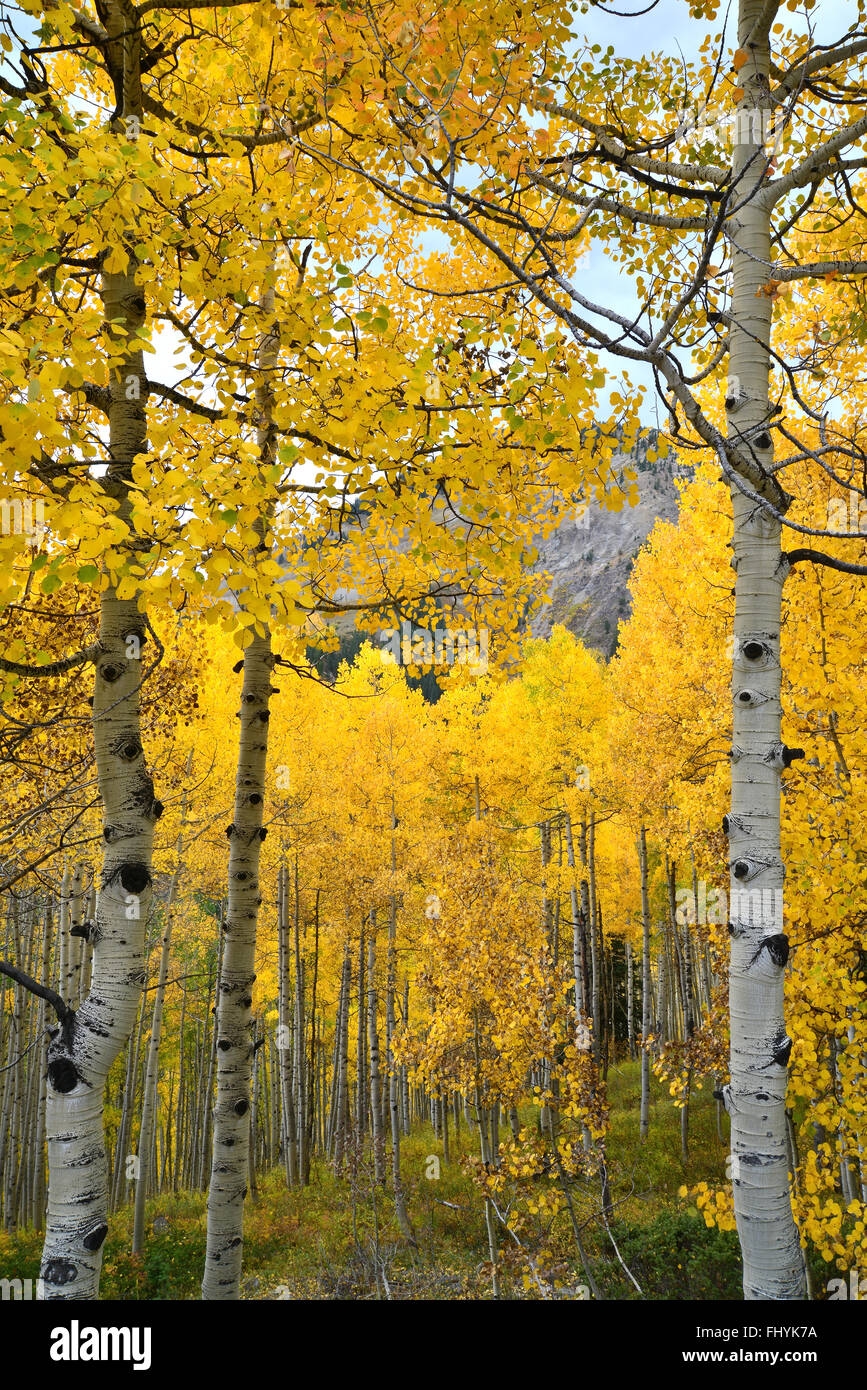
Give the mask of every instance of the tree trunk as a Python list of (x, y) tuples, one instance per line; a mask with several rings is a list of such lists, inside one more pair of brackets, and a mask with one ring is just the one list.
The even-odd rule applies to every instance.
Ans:
[[(370, 1064), (370, 1101), (374, 1171), (374, 1178), (377, 1183), (385, 1182), (385, 1164), (379, 1047), (377, 1025), (377, 997), (374, 977), (375, 965), (374, 917), (371, 911), (371, 935), (368, 943), (367, 982), (367, 1018)], [(358, 1007), (361, 1014), (361, 999)]]
[[(783, 984), (788, 945), (782, 933), (783, 865), (780, 846), (780, 772), (782, 768), (780, 634), (782, 585), (788, 568), (781, 555), (781, 525), (733, 485), (733, 566), (736, 572), (732, 683), (733, 715), (731, 810), (725, 825), (729, 837), (731, 892), (730, 1018), (731, 1022), (730, 1083), (725, 1095), (731, 1121), (735, 1216), (744, 1262), (745, 1299), (796, 1300), (804, 1297), (804, 1266), (789, 1191), (785, 1096), (789, 1042), (785, 1032)], [(738, 396), (737, 414), (729, 419), (729, 440), (743, 452), (743, 433), (766, 428), (770, 417), (769, 381), (772, 302), (762, 291), (773, 255), (770, 243), (770, 208), (760, 188), (767, 166), (760, 121), (737, 121), (732, 161), (738, 207), (731, 224), (733, 282), (727, 403)], [(766, 0), (740, 0), (738, 34), (740, 47), (749, 40), (748, 57), (738, 76), (745, 95), (738, 111), (753, 108), (763, 117), (769, 106), (770, 46), (766, 23), (761, 22)], [(751, 443), (765, 468), (772, 465), (773, 444), (767, 435), (768, 450)], [(762, 890), (741, 898), (743, 889)]]
[[(259, 904), (259, 858), (264, 835), (263, 814), (273, 660), (270, 628), (258, 623), (244, 652), (240, 720), (240, 734), (233, 823), (226, 831), (229, 839), (228, 898), (221, 982), (217, 1003), (218, 1061), (211, 1180), (208, 1199), (208, 1237), (202, 1295), (205, 1300), (237, 1300), (240, 1296), (243, 1232), (243, 1203), (246, 1196), (250, 1137), (250, 1089), (253, 1054), (251, 992), (255, 977), (255, 951)], [(267, 325), (256, 357), (259, 371), (255, 394), (258, 415), (257, 440), (261, 470), (272, 466), (276, 452), (271, 381), (279, 356), (279, 330), (276, 324)], [(265, 288), (260, 300), (263, 316), (274, 315), (275, 293), (273, 283)], [(254, 526), (261, 549), (266, 549), (268, 516), (259, 517)]]
[(204, 1300), (237, 1300), (240, 1295), (243, 1231), (243, 1205), (247, 1190), (250, 1125), (250, 1089), (253, 1055), (251, 990), (255, 979), (255, 952), (259, 897), (259, 870), (272, 660), (269, 631), (254, 636), (244, 655), (240, 742), (233, 822), (229, 830), (228, 902), (220, 986), (217, 998), (217, 1093), (213, 1116), (213, 1150), (208, 1202), (208, 1238), (202, 1294)]
[(652, 995), (650, 949), (650, 917), (648, 885), (646, 831), (642, 826), (639, 839), (639, 853), (641, 884), (642, 933), (642, 1016), (640, 1138), (646, 1139), (649, 1132), (650, 1053), (647, 1041), (651, 1030), (651, 1005)]
[(151, 1135), (156, 1111), (159, 1058), (166, 984), (169, 966), (174, 902), (183, 862), (183, 836), (186, 820), (187, 805), (185, 798), (176, 848), (176, 864), (168, 890), (164, 909), (165, 920), (144, 1086), (138, 1152), (139, 1159), (136, 1188), (132, 1250), (135, 1254), (142, 1249), (144, 1238), (144, 1223)]

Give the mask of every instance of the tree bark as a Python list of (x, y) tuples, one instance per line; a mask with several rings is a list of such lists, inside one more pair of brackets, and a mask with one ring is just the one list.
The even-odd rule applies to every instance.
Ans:
[[(734, 1207), (744, 1264), (745, 1299), (796, 1300), (804, 1297), (804, 1267), (789, 1191), (785, 1096), (789, 1042), (785, 1031), (783, 984), (788, 945), (782, 931), (783, 864), (780, 843), (781, 699), (780, 631), (782, 587), (788, 566), (781, 556), (781, 525), (733, 486), (733, 564), (736, 574), (732, 678), (733, 722), (731, 813), (727, 818), (731, 879), (730, 1021), (731, 1025), (730, 1082), (725, 1099), (731, 1119)], [(729, 417), (729, 440), (739, 449), (745, 432), (766, 428), (770, 417), (769, 376), (772, 303), (763, 290), (771, 260), (770, 207), (760, 187), (767, 166), (760, 121), (737, 121), (732, 163), (739, 207), (731, 222), (733, 280), (729, 372), (744, 395), (736, 414)], [(749, 42), (748, 58), (739, 75), (744, 108), (762, 116), (769, 108), (770, 52), (765, 0), (739, 0), (738, 44)], [(767, 433), (768, 450), (752, 444), (766, 469), (772, 465), (773, 443)]]
[(650, 952), (650, 915), (648, 889), (646, 830), (642, 826), (639, 838), (639, 853), (641, 884), (642, 934), (642, 1016), (640, 1138), (646, 1139), (649, 1132), (650, 1055), (647, 1041), (651, 1031), (651, 1012), (652, 990)]

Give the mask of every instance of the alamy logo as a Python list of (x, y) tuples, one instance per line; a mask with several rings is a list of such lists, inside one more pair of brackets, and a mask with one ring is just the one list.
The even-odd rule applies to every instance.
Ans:
[(773, 888), (737, 888), (729, 896), (723, 888), (716, 888), (699, 879), (696, 895), (691, 886), (676, 889), (676, 919), (679, 925), (704, 925), (725, 923), (730, 920), (746, 925), (760, 923), (766, 927), (772, 924), (779, 931), (783, 931), (783, 891)]
[(404, 621), (400, 629), (385, 629), (381, 635), (384, 659), (393, 664), (416, 665), (465, 665), (476, 674), (484, 674), (488, 668), (489, 636), (488, 629), (438, 629), (433, 632), (426, 629), (413, 627), (408, 621)]
[(151, 1329), (147, 1327), (81, 1327), (77, 1319), (72, 1321), (69, 1327), (55, 1327), (51, 1333), (50, 1358), (56, 1362), (92, 1361), (133, 1362), (133, 1370), (148, 1370), (151, 1365)]
[(0, 1301), (23, 1301), (42, 1300), (44, 1293), (43, 1281), (39, 1279), (35, 1282), (31, 1279), (10, 1279), (2, 1278), (0, 1282)]
[(29, 545), (36, 546), (45, 532), (45, 506), (44, 499), (37, 500), (16, 498), (10, 499), (0, 499), (0, 531), (4, 535), (27, 535)]
[(859, 1269), (851, 1269), (848, 1275), (848, 1280), (841, 1278), (830, 1279), (827, 1284), (828, 1301), (836, 1301), (847, 1300), (862, 1301), (867, 1300), (867, 1279)]

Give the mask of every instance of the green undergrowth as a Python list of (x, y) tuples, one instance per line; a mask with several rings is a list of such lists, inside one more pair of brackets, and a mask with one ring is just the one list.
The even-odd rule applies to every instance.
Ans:
[[(402, 1169), (407, 1203), (416, 1238), (414, 1247), (400, 1235), (390, 1188), (373, 1183), (368, 1153), (358, 1161), (353, 1176), (336, 1177), (327, 1163), (315, 1160), (308, 1189), (288, 1190), (282, 1168), (260, 1175), (245, 1210), (243, 1299), (487, 1299), (492, 1296), (482, 1197), (462, 1159), (476, 1154), (476, 1134), (463, 1122), (457, 1134), (450, 1124), (450, 1163), (442, 1162), (442, 1145), (429, 1125), (418, 1125), (402, 1144)], [(610, 1134), (606, 1145), (612, 1206), (606, 1223), (602, 1215), (598, 1177), (577, 1179), (570, 1190), (585, 1252), (602, 1297), (617, 1300), (741, 1299), (739, 1252), (735, 1233), (709, 1230), (694, 1205), (677, 1194), (682, 1185), (725, 1182), (727, 1120), (723, 1116), (722, 1140), (709, 1084), (694, 1092), (690, 1106), (688, 1160), (681, 1159), (680, 1115), (665, 1088), (653, 1080), (649, 1136), (639, 1140), (639, 1064), (623, 1061), (609, 1069)], [(149, 1202), (146, 1249), (139, 1255), (131, 1255), (132, 1208), (113, 1213), (104, 1254), (101, 1297), (106, 1300), (186, 1300), (199, 1298), (206, 1239), (205, 1196), (198, 1192), (165, 1193)], [(567, 1213), (561, 1211), (551, 1224), (529, 1218), (528, 1250), (544, 1249), (551, 1282), (542, 1281), (545, 1296), (582, 1299), (586, 1283)], [(0, 1234), (0, 1278), (37, 1279), (42, 1236), (26, 1230)], [(500, 1231), (500, 1297), (537, 1299), (543, 1296), (510, 1238)], [(517, 1198), (523, 1212), (533, 1198), (532, 1179)], [(533, 1125), (536, 1112), (526, 1107), (521, 1122)]]

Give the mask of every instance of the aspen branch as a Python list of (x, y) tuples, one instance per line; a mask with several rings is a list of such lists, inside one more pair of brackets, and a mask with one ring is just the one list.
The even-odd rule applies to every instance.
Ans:
[(75, 668), (96, 661), (102, 649), (98, 642), (76, 654), (58, 661), (39, 666), (13, 662), (0, 656), (0, 670), (25, 677), (49, 677), (58, 675)]
[(829, 165), (827, 172), (831, 172), (830, 161), (838, 151), (867, 133), (867, 114), (858, 120), (845, 127), (835, 136), (816, 149), (791, 172), (772, 182), (760, 196), (769, 210), (787, 193), (808, 183), (825, 165)]
[(75, 1013), (59, 994), (35, 980), (17, 967), (4, 960), (0, 960), (0, 972), (38, 997), (49, 1003), (55, 1011), (62, 1026), (67, 1027), (74, 1021)]
[(808, 562), (845, 573), (857, 575), (867, 575), (867, 565), (859, 565), (838, 559), (816, 550), (807, 548), (800, 548), (790, 551), (784, 552), (784, 557), (788, 562), (790, 566), (803, 562)]
[(830, 49), (816, 53), (798, 66), (789, 70), (771, 95), (772, 102), (780, 104), (808, 79), (816, 73), (828, 68), (837, 66), (867, 51), (867, 38), (861, 38), (846, 44), (842, 44)]

